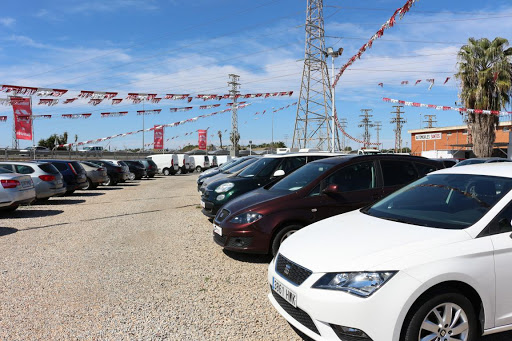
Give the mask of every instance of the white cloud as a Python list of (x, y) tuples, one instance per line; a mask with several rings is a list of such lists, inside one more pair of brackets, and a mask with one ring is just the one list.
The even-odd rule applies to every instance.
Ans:
[(13, 18), (7, 17), (3, 17), (1, 18), (0, 19), (0, 24), (6, 27), (11, 27), (15, 24), (16, 20)]

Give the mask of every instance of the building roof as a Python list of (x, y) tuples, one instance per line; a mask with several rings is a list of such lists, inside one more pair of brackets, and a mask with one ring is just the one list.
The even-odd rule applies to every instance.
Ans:
[[(467, 129), (467, 125), (459, 125), (459, 126), (437, 127), (408, 130), (408, 133), (413, 134), (428, 133), (432, 133), (446, 131), (462, 130), (466, 130)], [(505, 126), (512, 126), (512, 121), (505, 121), (503, 122), (499, 122), (499, 126), (501, 127)]]

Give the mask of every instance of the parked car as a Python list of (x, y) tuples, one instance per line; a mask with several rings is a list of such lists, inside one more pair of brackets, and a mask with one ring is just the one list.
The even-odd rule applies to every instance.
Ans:
[(272, 182), (276, 181), (281, 177), (289, 174), (298, 168), (309, 162), (338, 155), (334, 153), (317, 152), (315, 153), (268, 154), (259, 159), (236, 175), (212, 182), (207, 186), (201, 197), (202, 213), (210, 218), (214, 218), (221, 206), (241, 195), (257, 188), (262, 187)]
[(484, 163), (508, 162), (511, 162), (512, 160), (504, 158), (494, 157), (489, 157), (487, 158), (473, 158), (464, 160), (457, 163), (454, 167), (458, 167), (468, 165)]
[(177, 154), (153, 154), (155, 155), (150, 155), (146, 158), (151, 160), (158, 166), (158, 173), (168, 176), (169, 175), (174, 175), (178, 172), (179, 168), (179, 160)]
[(36, 195), (36, 199), (41, 201), (46, 200), (53, 196), (60, 196), (65, 194), (66, 190), (64, 183), (62, 174), (50, 163), (44, 162), (29, 162), (7, 161), (0, 162), (0, 166), (13, 172), (30, 176), (34, 185)]
[(130, 172), (134, 174), (134, 178), (135, 180), (139, 180), (146, 176), (146, 170), (144, 166), (141, 162), (137, 161), (130, 161), (126, 160), (123, 162), (128, 165)]
[(36, 156), (47, 156), (51, 154), (51, 150), (46, 147), (40, 146), (30, 146), (28, 147), (20, 150), (20, 156), (34, 156), (35, 153)]
[(185, 154), (176, 154), (178, 158), (179, 164), (179, 168), (177, 172), (177, 174), (185, 174), (189, 172), (192, 172), (194, 168), (191, 168), (191, 163), (189, 155)]
[(433, 171), (444, 168), (442, 163), (419, 157), (388, 154), (360, 155), (353, 154), (350, 156), (334, 157), (308, 163), (273, 185), (260, 188), (242, 195), (224, 205), (215, 217), (214, 224), (214, 241), (225, 249), (239, 252), (268, 253), (275, 255), (283, 241), (298, 230), (320, 220), (365, 206), (417, 179)]
[(449, 168), (454, 166), (460, 162), (458, 159), (454, 158), (431, 158), (429, 159), (441, 162), (442, 162), (445, 168)]
[(30, 176), (16, 173), (4, 168), (0, 167), (0, 211), (13, 211), (23, 204), (28, 204), (35, 200), (36, 196), (34, 185)]
[(202, 194), (210, 183), (236, 174), (260, 158), (253, 156), (248, 156), (246, 157), (237, 158), (236, 161), (228, 165), (221, 167), (220, 171), (218, 172), (206, 174), (202, 173), (197, 181), (199, 194)]
[(101, 157), (103, 153), (104, 150), (102, 146), (92, 145), (94, 146), (85, 146), (77, 151), (83, 153), (88, 156), (92, 156)]
[(146, 177), (149, 178), (154, 178), (157, 173), (158, 168), (156, 164), (156, 163), (149, 159), (142, 159), (138, 160), (135, 161), (138, 161), (144, 165), (146, 172)]
[(195, 169), (195, 171), (200, 173), (201, 172), (210, 168), (210, 156), (206, 155), (189, 155), (189, 158), (194, 160), (195, 168), (190, 167), (192, 168), (190, 169)]
[(232, 159), (233, 158), (229, 155), (211, 155), (214, 156), (216, 159), (216, 166), (221, 166)]
[(108, 178), (107, 169), (97, 164), (91, 162), (83, 161), (79, 162), (85, 170), (88, 184), (89, 185), (83, 189), (95, 189), (100, 185), (104, 183), (108, 182)]
[(193, 173), (196, 169), (195, 158), (191, 157), (189, 157), (189, 168), (188, 172), (191, 173)]
[(511, 240), (512, 226), (512, 164), (500, 163), (450, 168), (431, 173), (368, 207), (326, 219), (311, 225), (294, 234), (283, 243), (277, 256), (268, 266), (268, 278), (271, 288), (269, 298), (273, 306), (291, 325), (315, 340), (339, 339), (344, 340), (401, 341), (436, 340), (478, 340), (482, 334), (491, 334), (512, 329), (512, 293), (510, 289), (512, 256)]
[(124, 161), (120, 160), (105, 159), (102, 161), (105, 161), (113, 163), (113, 164), (121, 167), (123, 171), (120, 179), (121, 180), (117, 181), (122, 183), (128, 180), (134, 180), (135, 176), (130, 170), (129, 167)]
[(123, 174), (124, 172), (122, 167), (111, 162), (103, 160), (95, 160), (91, 161), (88, 162), (95, 164), (96, 164), (100, 167), (102, 167), (106, 169), (107, 173), (107, 180), (101, 185), (110, 186), (114, 186), (118, 184), (122, 179), (124, 175)]
[(66, 189), (65, 194), (72, 194), (76, 190), (86, 188), (88, 184), (85, 170), (78, 161), (66, 160), (39, 160), (37, 161), (47, 162), (51, 163), (62, 174)]

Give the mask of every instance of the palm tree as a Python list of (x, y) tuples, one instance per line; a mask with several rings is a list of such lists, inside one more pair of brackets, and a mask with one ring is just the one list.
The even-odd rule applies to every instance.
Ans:
[[(507, 39), (496, 37), (492, 42), (486, 38), (476, 39), (470, 38), (467, 45), (463, 45), (458, 53), (458, 72), (455, 76), (460, 80), (460, 97), (465, 107), (473, 109), (501, 111), (510, 101), (510, 94), (512, 87), (512, 66), (511, 62), (512, 48), (506, 48), (509, 44)], [(487, 157), (492, 155), (496, 124), (500, 123), (498, 115), (468, 113), (468, 129), (472, 135), (474, 153), (478, 157)]]
[(222, 133), (219, 129), (218, 134), (220, 141), (220, 149), (221, 149), (223, 148), (222, 143)]

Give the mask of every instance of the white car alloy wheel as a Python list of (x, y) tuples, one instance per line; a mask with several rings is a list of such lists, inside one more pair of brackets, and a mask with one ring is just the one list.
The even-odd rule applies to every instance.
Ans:
[(163, 175), (168, 176), (170, 175), (170, 172), (168, 168), (165, 168), (163, 171)]
[(446, 293), (432, 298), (423, 303), (413, 315), (405, 332), (404, 341), (423, 341), (428, 340), (449, 341), (453, 340), (468, 341), (476, 340), (477, 329), (476, 327), (477, 321), (472, 304), (465, 296), (457, 293)]

